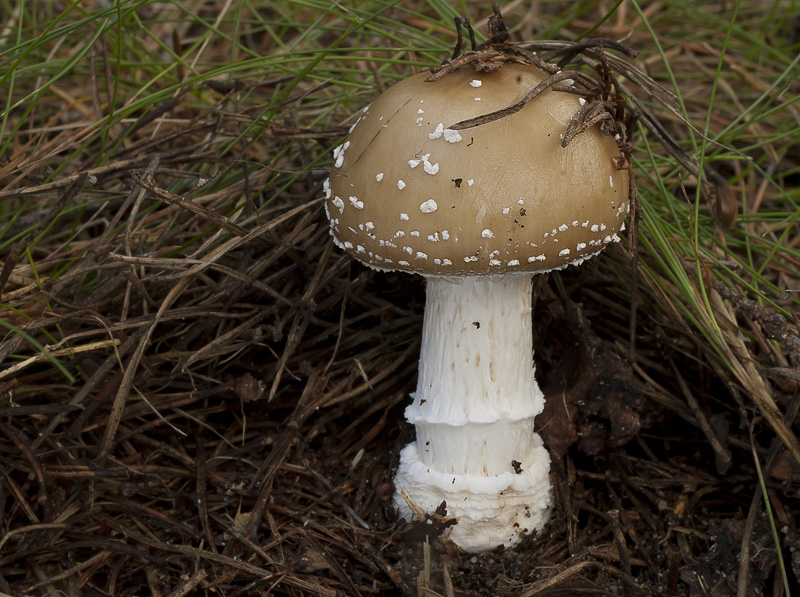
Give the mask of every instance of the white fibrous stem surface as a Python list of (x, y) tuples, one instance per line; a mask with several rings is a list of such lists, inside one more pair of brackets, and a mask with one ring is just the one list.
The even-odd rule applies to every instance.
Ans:
[(403, 490), (425, 513), (432, 514), (445, 500), (448, 516), (458, 517), (458, 523), (449, 528), (450, 538), (465, 551), (477, 552), (503, 545), (510, 548), (527, 533), (541, 529), (548, 517), (551, 499), (549, 456), (534, 429), (534, 417), (542, 411), (545, 400), (535, 381), (533, 364), (530, 273), (475, 277), (428, 277), (418, 384), (412, 403), (406, 410), (406, 418), (416, 426), (417, 441), (404, 448), (395, 482), (397, 489), (395, 503), (404, 519), (412, 519), (411, 511), (401, 494)]

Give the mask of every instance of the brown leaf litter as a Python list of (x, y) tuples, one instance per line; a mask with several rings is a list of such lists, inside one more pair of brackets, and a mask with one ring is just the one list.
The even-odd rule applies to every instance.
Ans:
[[(226, 102), (242, 85), (213, 87), (226, 109), (197, 109), (183, 95), (152, 109), (100, 167), (94, 147), (50, 179), (45, 152), (70, 140), (61, 132), (16, 146), (11, 160), (0, 165), (0, 200), (19, 218), (7, 222), (0, 255), (0, 320), (7, 329), (0, 342), (0, 591), (7, 595), (515, 595), (780, 595), (776, 545), (766, 514), (755, 462), (759, 463), (790, 580), (796, 588), (800, 573), (798, 526), (798, 333), (796, 323), (749, 299), (743, 286), (726, 286), (686, 263), (720, 329), (721, 344), (713, 346), (685, 322), (669, 283), (642, 267), (635, 361), (629, 360), (625, 268), (632, 258), (622, 245), (594, 264), (541, 277), (536, 286), (536, 366), (549, 402), (540, 427), (553, 456), (555, 500), (551, 524), (516, 550), (463, 556), (441, 533), (451, 521), (441, 518), (405, 525), (397, 522), (390, 504), (399, 449), (413, 436), (402, 415), (416, 376), (424, 291), (421, 280), (364, 270), (332, 247), (320, 199), (324, 168), (306, 168), (308, 157), (324, 154), (347, 132), (347, 123), (311, 126), (300, 102), (260, 134), (223, 156), (218, 143), (238, 135), (254, 116)], [(182, 121), (155, 129), (160, 118), (175, 112)], [(311, 84), (296, 90), (295, 100), (320, 91)], [(694, 50), (691, 59), (714, 65), (716, 58)], [(257, 168), (266, 155), (286, 157)], [(199, 176), (196, 164), (207, 165), (212, 174)]]

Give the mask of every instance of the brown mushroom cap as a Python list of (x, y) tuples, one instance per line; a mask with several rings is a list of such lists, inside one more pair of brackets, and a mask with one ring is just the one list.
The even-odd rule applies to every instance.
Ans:
[(478, 73), (466, 66), (434, 82), (424, 82), (425, 73), (400, 81), (365, 109), (347, 142), (334, 151), (335, 164), (326, 191), (326, 205), (335, 242), (371, 267), (433, 275), (468, 275), (551, 270), (588, 258), (615, 240), (627, 212), (628, 172), (616, 168), (612, 159), (621, 154), (615, 141), (595, 126), (575, 137), (565, 149), (561, 147), (564, 131), (582, 104), (575, 94), (547, 90), (515, 114), (490, 123), (456, 132), (446, 128), (460, 121), (498, 110), (515, 103), (546, 77), (537, 67), (510, 63), (491, 73)]

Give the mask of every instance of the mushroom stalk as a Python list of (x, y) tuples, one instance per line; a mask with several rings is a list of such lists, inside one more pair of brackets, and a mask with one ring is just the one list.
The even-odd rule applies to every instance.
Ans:
[(428, 277), (418, 385), (405, 417), (415, 425), (417, 441), (404, 448), (395, 482), (398, 492), (394, 500), (403, 518), (411, 519), (411, 512), (400, 492), (405, 490), (412, 501), (430, 514), (445, 500), (448, 515), (459, 519), (449, 535), (464, 551), (479, 552), (502, 544), (510, 548), (525, 534), (541, 528), (548, 518), (550, 502), (549, 457), (534, 429), (534, 417), (542, 411), (544, 398), (534, 379), (531, 309), (531, 273), (476, 277)]

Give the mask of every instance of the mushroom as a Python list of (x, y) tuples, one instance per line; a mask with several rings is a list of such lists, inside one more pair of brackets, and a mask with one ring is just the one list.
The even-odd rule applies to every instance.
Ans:
[(447, 515), (458, 519), (446, 532), (467, 553), (516, 544), (525, 534), (542, 528), (550, 515), (551, 495), (548, 454), (534, 428), (534, 417), (542, 411), (544, 399), (534, 377), (531, 305), (532, 275), (583, 262), (616, 240), (628, 210), (628, 172), (614, 167), (620, 152), (614, 140), (594, 125), (562, 148), (563, 132), (582, 104), (578, 96), (548, 89), (514, 115), (458, 132), (446, 126), (506, 107), (542, 81), (546, 75), (530, 65), (508, 63), (491, 72), (478, 73), (464, 67), (434, 82), (424, 82), (425, 74), (415, 75), (394, 85), (360, 114), (348, 140), (334, 151), (335, 165), (325, 186), (326, 206), (334, 242), (371, 268), (418, 273), (426, 278), (426, 298), (417, 389), (405, 417), (416, 427), (416, 440), (401, 451), (394, 502), (402, 518), (413, 518), (407, 499), (431, 515), (444, 501)]

